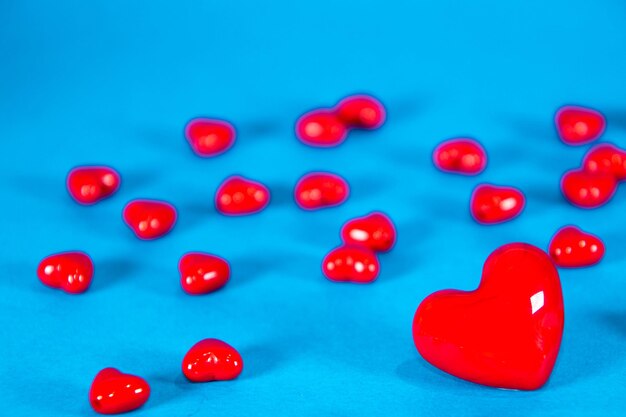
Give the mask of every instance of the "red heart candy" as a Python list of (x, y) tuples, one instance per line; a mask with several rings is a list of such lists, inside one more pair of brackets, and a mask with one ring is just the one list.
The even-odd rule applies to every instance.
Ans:
[(605, 249), (603, 242), (597, 236), (587, 233), (576, 227), (572, 226), (566, 226), (557, 231), (550, 242), (549, 247), (549, 253), (557, 266), (574, 268), (588, 266), (598, 263), (604, 255)]
[(318, 109), (305, 114), (299, 118), (296, 124), (296, 136), (305, 144), (316, 147), (332, 147), (340, 144), (347, 138), (347, 129), (343, 122), (333, 112), (326, 109)]
[(607, 203), (613, 196), (617, 187), (617, 183), (613, 175), (600, 173), (594, 174), (590, 174), (582, 170), (572, 170), (565, 173), (561, 179), (561, 190), (566, 199), (571, 203), (582, 208), (597, 208)]
[(476, 221), (483, 224), (494, 224), (504, 222), (512, 219), (521, 213), (525, 205), (525, 197), (521, 191), (512, 187), (503, 187), (483, 184), (476, 187), (472, 194), (470, 204), (470, 210), (471, 214)]
[(76, 294), (85, 292), (89, 287), (92, 280), (94, 269), (93, 263), (91, 259), (87, 254), (77, 251), (71, 251), (48, 256), (41, 261), (38, 267), (37, 274), (42, 283), (53, 288), (59, 288), (69, 293)]
[(338, 104), (335, 109), (338, 118), (347, 126), (351, 128), (370, 129), (376, 129), (380, 127), (384, 124), (386, 117), (386, 112), (382, 103), (374, 97), (367, 95), (352, 95), (341, 100)]
[(363, 247), (351, 246), (342, 246), (332, 250), (324, 259), (322, 265), (322, 269), (323, 273), (329, 280), (341, 282), (369, 283), (374, 281), (378, 277), (380, 270), (380, 266), (375, 253)]
[(541, 250), (528, 244), (512, 243), (499, 248), (490, 255), (485, 263), (480, 286), (475, 291), (443, 290), (430, 295), (418, 306), (413, 323), (413, 337), (417, 349), (424, 359), (439, 369), (458, 377), (476, 383), (500, 388), (530, 390), (540, 388), (549, 378), (558, 354), (564, 325), (564, 310), (559, 276), (550, 258)]
[(233, 146), (236, 134), (233, 125), (225, 121), (215, 119), (201, 118), (197, 118), (189, 121), (185, 128), (185, 135), (187, 140), (195, 153), (202, 157), (211, 157), (223, 153)]
[(626, 151), (609, 144), (601, 144), (594, 147), (588, 151), (583, 160), (583, 167), (586, 172), (594, 174), (612, 174), (618, 181), (626, 179)]
[(480, 173), (485, 169), (487, 162), (487, 156), (483, 147), (476, 140), (459, 138), (461, 139), (453, 139), (443, 142), (437, 146), (433, 153), (433, 162), (437, 168), (445, 172), (457, 173), (467, 175), (476, 175)]
[(362, 246), (377, 252), (381, 251), (384, 252), (389, 251), (395, 244), (397, 235), (395, 227), (392, 221), (388, 216), (381, 212), (373, 212), (361, 217), (354, 218), (348, 221), (342, 226), (341, 233), (341, 238), (346, 245), (357, 246)]
[(146, 240), (150, 240), (158, 238), (168, 233), (174, 226), (177, 217), (177, 213), (174, 206), (166, 202), (154, 200), (133, 200), (126, 205), (123, 210), (123, 219), (139, 239)]
[(572, 145), (581, 145), (597, 139), (605, 131), (606, 123), (604, 116), (599, 112), (589, 108), (574, 106), (563, 106), (557, 112), (555, 118), (555, 122), (558, 134), (563, 142)]
[(70, 196), (76, 201), (81, 204), (90, 205), (110, 196), (118, 190), (120, 186), (120, 175), (113, 168), (102, 166), (82, 166), (72, 169), (68, 174), (66, 184)]
[(240, 176), (231, 176), (225, 180), (218, 188), (215, 198), (216, 209), (221, 213), (227, 215), (246, 215), (255, 213), (264, 209), (269, 203), (270, 197), (270, 193), (268, 188), (259, 182), (253, 181)]
[(184, 291), (193, 295), (206, 294), (217, 290), (224, 286), (228, 281), (230, 277), (230, 268), (228, 262), (217, 256), (204, 253), (187, 253), (180, 258), (179, 265), (179, 270), (181, 278), (181, 285)]
[(294, 198), (298, 206), (306, 210), (312, 210), (339, 205), (347, 200), (350, 190), (349, 186), (345, 179), (335, 174), (319, 172), (315, 172), (304, 175), (297, 183), (294, 192)]
[(89, 400), (92, 407), (95, 411), (101, 414), (116, 414), (131, 411), (140, 407), (147, 401), (150, 395), (150, 388), (147, 382), (143, 378), (136, 376), (122, 373), (114, 368), (105, 368), (98, 373), (93, 381), (89, 394)]
[(243, 363), (242, 358), (238, 351), (228, 344), (218, 339), (209, 338), (202, 340), (194, 345), (185, 355), (182, 364), (182, 370), (185, 376), (192, 382), (202, 382), (232, 380), (238, 377), (241, 373), (243, 369)]

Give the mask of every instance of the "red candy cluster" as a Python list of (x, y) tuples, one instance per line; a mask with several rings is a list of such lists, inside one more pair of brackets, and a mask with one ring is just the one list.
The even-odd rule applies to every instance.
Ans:
[(381, 212), (374, 212), (365, 216), (352, 219), (345, 223), (341, 230), (341, 237), (343, 241), (343, 245), (336, 248), (326, 255), (322, 263), (323, 274), (329, 279), (333, 281), (363, 283), (373, 282), (379, 276), (380, 266), (376, 253), (389, 251), (394, 245), (396, 240), (396, 232), (395, 227), (390, 218)]
[(626, 180), (626, 151), (610, 144), (600, 144), (591, 148), (584, 157), (580, 168), (566, 172), (561, 179), (561, 190), (567, 200), (578, 207), (590, 209), (600, 207), (611, 200), (617, 189), (618, 183)]
[(334, 108), (322, 108), (313, 110), (300, 117), (296, 123), (296, 136), (305, 144), (316, 147), (332, 147), (341, 144), (347, 137), (350, 129), (365, 129), (370, 130), (380, 128), (386, 119), (386, 112), (382, 103), (374, 97), (366, 95), (355, 95), (344, 98)]
[[(599, 263), (606, 249), (600, 238), (571, 225), (557, 231), (549, 244), (548, 254), (533, 246), (521, 243), (504, 245), (492, 253), (486, 261), (479, 287), (473, 291), (444, 290), (433, 293), (420, 304), (414, 316), (413, 337), (417, 350), (431, 364), (463, 379), (490, 386), (515, 389), (537, 389), (547, 381), (557, 357), (564, 323), (563, 303), (558, 273), (555, 267), (583, 267)], [(342, 244), (328, 253), (322, 261), (322, 274), (330, 280), (339, 282), (372, 283), (380, 274), (379, 254), (390, 251), (397, 241), (396, 227), (388, 215), (377, 211), (345, 221), (340, 232)], [(345, 98), (332, 108), (312, 110), (296, 122), (296, 136), (310, 146), (331, 147), (343, 142), (351, 129), (377, 129), (385, 122), (386, 112), (381, 102), (371, 96), (357, 95)], [(611, 199), (619, 182), (626, 180), (626, 151), (609, 144), (600, 144), (589, 150), (579, 168), (565, 173), (560, 181), (563, 194), (574, 205), (585, 208), (599, 207)], [(97, 413), (114, 414), (134, 410), (145, 404), (150, 395), (150, 385), (143, 378), (106, 367), (94, 377), (89, 396), (90, 405)], [(237, 378), (243, 370), (243, 359), (236, 349), (221, 340), (208, 337), (193, 345), (182, 359), (182, 373), (191, 382), (225, 381)], [(75, 251), (50, 255), (40, 262), (37, 275), (44, 285), (74, 294), (87, 292), (94, 274), (94, 264), (86, 253)], [(231, 277), (230, 263), (219, 256), (203, 252), (188, 252), (179, 259), (180, 287), (189, 295), (209, 294), (225, 286)], [(508, 221), (520, 215), (525, 205), (525, 195), (515, 187), (478, 184), (470, 197), (470, 214), (479, 224), (494, 224)], [(218, 186), (214, 196), (215, 210), (226, 216), (250, 215), (264, 210), (270, 204), (270, 190), (265, 184), (233, 174)], [(121, 212), (123, 220), (139, 240), (150, 240), (162, 237), (173, 229), (177, 218), (177, 208), (165, 201), (137, 199), (129, 201)], [(307, 211), (337, 206), (347, 201), (351, 189), (345, 178), (328, 172), (312, 172), (302, 176), (292, 190), (296, 205)], [(71, 170), (67, 177), (67, 191), (76, 202), (88, 206), (111, 196), (119, 189), (121, 181), (118, 171), (104, 166), (81, 166)], [(487, 167), (487, 152), (477, 141), (465, 137), (444, 141), (433, 152), (432, 161), (440, 171), (465, 175), (479, 175)], [(194, 152), (201, 157), (211, 157), (224, 153), (234, 145), (236, 133), (234, 126), (222, 120), (196, 117), (185, 126), (185, 137)], [(605, 118), (594, 110), (566, 105), (557, 112), (555, 121), (559, 137), (566, 143), (573, 145), (585, 144), (599, 138), (606, 126)]]
[[(93, 409), (100, 414), (117, 414), (132, 411), (144, 405), (149, 399), (151, 390), (147, 381), (139, 376), (123, 373), (114, 368), (105, 368), (100, 371), (93, 380), (89, 394), (89, 400)], [(181, 363), (182, 372), (189, 381), (194, 382), (226, 381), (237, 378), (243, 370), (243, 362), (241, 356), (237, 350), (223, 341), (216, 339), (204, 339), (195, 344), (185, 355)]]

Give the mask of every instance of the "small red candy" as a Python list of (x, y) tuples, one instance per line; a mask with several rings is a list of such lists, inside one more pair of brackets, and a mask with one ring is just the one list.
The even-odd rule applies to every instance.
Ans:
[(139, 239), (146, 240), (150, 240), (158, 238), (168, 233), (174, 226), (177, 217), (177, 213), (174, 206), (166, 202), (154, 200), (133, 200), (127, 204), (123, 210), (123, 219)]
[(335, 174), (319, 172), (315, 172), (304, 175), (297, 183), (294, 192), (294, 197), (297, 205), (306, 210), (312, 210), (339, 205), (347, 200), (350, 190), (349, 186), (345, 179)]
[(369, 283), (374, 281), (378, 277), (380, 270), (380, 265), (375, 253), (366, 248), (357, 246), (342, 246), (332, 250), (324, 259), (322, 265), (322, 269), (323, 273), (329, 280), (341, 282)]
[(77, 251), (72, 251), (51, 255), (43, 259), (38, 266), (37, 274), (41, 282), (46, 285), (53, 288), (59, 288), (68, 293), (77, 294), (85, 292), (89, 287), (91, 283), (94, 271), (93, 263), (91, 259), (87, 254)]
[(589, 108), (574, 106), (563, 106), (557, 112), (555, 118), (555, 122), (558, 134), (563, 142), (572, 145), (581, 145), (598, 139), (605, 129), (606, 123), (604, 116), (599, 112)]
[(225, 180), (218, 188), (215, 198), (216, 209), (221, 213), (225, 215), (246, 215), (255, 213), (261, 211), (269, 204), (270, 198), (270, 193), (268, 188), (259, 182), (253, 181), (240, 176), (231, 176)]
[(112, 168), (103, 166), (81, 166), (71, 170), (68, 174), (66, 183), (68, 191), (71, 197), (80, 204), (89, 205), (97, 203), (97, 202), (110, 196), (118, 190), (120, 186), (120, 176), (117, 171)]
[(605, 174), (611, 174), (619, 181), (626, 179), (626, 151), (610, 144), (601, 144), (594, 147), (588, 151), (583, 160), (583, 167), (586, 172), (596, 174), (600, 173)]
[(215, 119), (201, 118), (196, 118), (189, 121), (185, 128), (185, 135), (187, 140), (196, 154), (202, 157), (211, 157), (223, 153), (233, 146), (236, 134), (233, 125), (225, 121)]
[(604, 255), (605, 249), (603, 242), (597, 236), (587, 233), (576, 227), (572, 226), (566, 226), (557, 231), (553, 237), (549, 245), (549, 253), (557, 266), (573, 268), (593, 265), (599, 262)]
[(243, 363), (242, 358), (238, 351), (228, 344), (218, 339), (209, 338), (202, 340), (194, 345), (185, 355), (182, 364), (182, 371), (186, 378), (193, 382), (203, 382), (231, 380), (237, 378), (241, 373), (243, 369)]
[(333, 112), (326, 109), (318, 109), (305, 114), (299, 118), (296, 124), (296, 136), (305, 144), (316, 147), (332, 147), (340, 144), (347, 138), (347, 129), (343, 122)]
[(467, 175), (476, 175), (480, 173), (485, 169), (487, 162), (487, 156), (483, 147), (476, 140), (459, 138), (448, 140), (443, 142), (437, 146), (433, 153), (433, 161), (436, 167), (442, 171)]
[(561, 180), (561, 190), (563, 194), (570, 203), (582, 208), (597, 208), (607, 203), (613, 196), (617, 187), (617, 183), (614, 176), (610, 174), (601, 174), (603, 173), (591, 174), (581, 170), (570, 170), (564, 174)]
[(181, 285), (184, 291), (192, 295), (206, 294), (217, 290), (223, 287), (228, 281), (230, 277), (230, 268), (228, 262), (217, 256), (204, 253), (187, 253), (180, 258), (179, 265), (179, 270), (181, 278)]
[(361, 217), (355, 218), (348, 221), (342, 226), (341, 233), (341, 238), (346, 245), (355, 246), (361, 246), (376, 252), (385, 252), (390, 250), (394, 245), (396, 241), (396, 230), (392, 221), (388, 216), (381, 212), (373, 212)]
[(355, 95), (347, 97), (340, 101), (336, 107), (336, 113), (340, 120), (349, 128), (372, 129), (376, 129), (384, 124), (386, 117), (386, 112), (382, 103), (374, 97), (367, 95)]
[(89, 400), (92, 407), (95, 411), (101, 414), (116, 414), (128, 412), (136, 409), (145, 404), (150, 395), (150, 387), (146, 381), (142, 378), (134, 375), (122, 373), (114, 368), (105, 368), (98, 373), (93, 381), (89, 394)]
[(525, 198), (523, 193), (518, 189), (511, 187), (503, 187), (483, 184), (476, 187), (471, 195), (470, 210), (471, 214), (476, 221), (482, 224), (494, 224), (504, 222), (512, 219), (521, 213), (525, 205)]

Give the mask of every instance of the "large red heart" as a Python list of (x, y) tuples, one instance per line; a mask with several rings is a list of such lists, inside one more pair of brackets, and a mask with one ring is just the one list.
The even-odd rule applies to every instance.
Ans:
[(490, 255), (485, 263), (480, 286), (475, 291), (445, 290), (436, 292), (427, 297), (417, 309), (413, 324), (413, 338), (418, 351), (430, 363), (443, 371), (472, 382), (500, 388), (530, 390), (539, 388), (546, 382), (552, 370), (558, 354), (564, 323), (563, 300), (558, 272), (547, 254), (534, 246), (522, 243), (512, 243), (500, 247)]

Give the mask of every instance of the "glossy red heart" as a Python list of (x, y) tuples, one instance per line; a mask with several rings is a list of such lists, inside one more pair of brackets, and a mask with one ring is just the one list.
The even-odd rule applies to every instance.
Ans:
[(341, 233), (341, 238), (346, 245), (355, 246), (362, 246), (376, 252), (385, 252), (391, 250), (395, 244), (397, 236), (396, 229), (391, 219), (385, 214), (381, 212), (372, 212), (364, 216), (355, 218), (348, 221), (342, 226)]
[(455, 173), (467, 175), (476, 175), (482, 172), (486, 168), (487, 162), (486, 150), (476, 141), (472, 139), (460, 138), (446, 141), (437, 146), (433, 153), (433, 163), (439, 169), (445, 172)]
[(109, 197), (119, 189), (121, 180), (118, 172), (112, 168), (104, 166), (82, 166), (72, 169), (68, 174), (66, 183), (69, 194), (72, 198), (80, 204), (89, 205), (94, 204), (105, 198)]
[(304, 175), (298, 182), (294, 190), (294, 198), (299, 207), (306, 210), (313, 210), (328, 207), (336, 206), (346, 201), (349, 195), (350, 189), (346, 180), (339, 176), (334, 174), (323, 172), (315, 172)]
[(134, 410), (145, 404), (150, 395), (150, 388), (147, 382), (141, 377), (123, 373), (114, 368), (105, 368), (98, 373), (93, 381), (89, 394), (89, 400), (92, 407), (95, 411), (101, 414), (114, 414), (123, 413)]
[(531, 390), (541, 387), (549, 378), (558, 354), (564, 325), (563, 301), (558, 273), (549, 256), (536, 247), (521, 243), (512, 243), (500, 247), (490, 255), (485, 263), (479, 288), (473, 291), (443, 290), (430, 295), (418, 306), (413, 323), (413, 337), (417, 349), (424, 359), (436, 367), (457, 377), (476, 383), (499, 388)]
[(583, 168), (586, 172), (594, 174), (609, 174), (614, 176), (619, 181), (626, 179), (626, 151), (610, 144), (601, 144), (596, 146), (595, 146), (588, 151), (583, 160)]
[(588, 108), (577, 106), (563, 106), (557, 112), (555, 116), (555, 123), (558, 134), (562, 141), (571, 145), (580, 145), (588, 143), (599, 138), (604, 131), (606, 126), (606, 122), (604, 116), (598, 111)]
[(77, 251), (71, 251), (48, 256), (41, 261), (38, 267), (37, 274), (42, 283), (53, 288), (59, 288), (68, 293), (77, 294), (85, 292), (91, 284), (94, 271), (93, 263), (91, 259), (87, 254)]
[(571, 203), (582, 208), (597, 208), (607, 203), (614, 195), (617, 187), (617, 183), (614, 175), (601, 173), (591, 174), (581, 170), (572, 170), (565, 173), (561, 179), (561, 190), (566, 199)]
[(138, 238), (144, 240), (152, 240), (163, 236), (169, 232), (174, 226), (177, 217), (177, 213), (174, 206), (166, 202), (154, 200), (133, 200), (126, 205), (123, 211), (123, 218), (125, 222)]
[(379, 100), (372, 96), (368, 95), (353, 95), (345, 98), (340, 101), (335, 108), (336, 115), (348, 128), (371, 129), (376, 129), (380, 127), (384, 124), (386, 117), (385, 107)]
[(363, 247), (355, 246), (342, 246), (334, 249), (326, 255), (322, 263), (322, 269), (323, 273), (329, 280), (341, 282), (369, 283), (375, 281), (379, 274), (380, 270), (380, 265), (375, 253)]
[(215, 198), (216, 209), (221, 213), (227, 215), (246, 215), (255, 213), (261, 211), (269, 204), (270, 198), (270, 193), (268, 188), (259, 182), (253, 181), (240, 176), (231, 176), (225, 180), (218, 188)]
[(181, 285), (184, 291), (192, 295), (206, 294), (217, 290), (223, 287), (228, 281), (230, 277), (230, 267), (227, 261), (217, 256), (205, 253), (194, 252), (183, 255), (179, 262), (179, 270), (181, 278)]
[(185, 354), (182, 364), (182, 370), (185, 376), (192, 382), (202, 382), (231, 380), (237, 378), (241, 373), (243, 369), (243, 361), (241, 356), (237, 350), (228, 344), (218, 339), (208, 338), (197, 343)]
[(310, 146), (319, 147), (330, 147), (337, 146), (345, 140), (348, 132), (346, 127), (333, 111), (326, 109), (318, 109), (305, 114), (299, 118), (296, 124), (296, 136), (304, 143)]
[(549, 252), (556, 265), (562, 267), (569, 267), (573, 268), (593, 265), (599, 262), (605, 254), (605, 248), (603, 243), (597, 236), (584, 232), (576, 226), (566, 226), (557, 231), (551, 240), (549, 247)]
[(470, 211), (473, 218), (478, 222), (484, 224), (492, 224), (501, 223), (513, 219), (521, 213), (525, 205), (525, 197), (521, 191), (512, 187), (503, 187), (483, 184), (476, 187), (472, 194), (470, 202)]
[(185, 128), (185, 136), (193, 150), (198, 156), (205, 157), (209, 157), (216, 156), (228, 150), (234, 144), (236, 134), (233, 125), (223, 120), (204, 118), (197, 118), (189, 121)]

